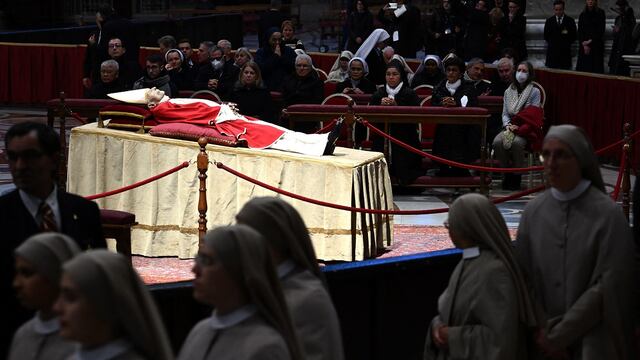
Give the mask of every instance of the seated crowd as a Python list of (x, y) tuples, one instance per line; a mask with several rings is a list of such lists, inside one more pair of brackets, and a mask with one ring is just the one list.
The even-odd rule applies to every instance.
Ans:
[[(529, 203), (522, 214), (514, 249), (504, 218), (489, 199), (479, 194), (465, 194), (452, 203), (445, 225), (455, 246), (463, 252), (438, 303), (437, 315), (425, 329), (424, 359), (635, 359), (634, 327), (639, 328), (637, 301), (637, 257), (631, 229), (620, 208), (606, 195), (597, 157), (584, 131), (572, 125), (553, 126), (544, 138), (541, 153), (550, 188)], [(7, 230), (2, 253), (2, 286), (10, 301), (0, 309), (9, 336), (2, 336), (0, 353), (12, 360), (47, 359), (174, 359), (164, 323), (150, 293), (126, 256), (106, 250), (96, 204), (57, 188), (55, 181), (60, 145), (56, 131), (40, 123), (22, 122), (10, 128), (5, 137), (6, 152), (16, 189), (0, 197), (0, 225)], [(193, 299), (213, 308), (211, 315), (196, 324), (180, 347), (177, 359), (315, 359), (338, 360), (345, 358), (340, 322), (314, 251), (309, 232), (300, 214), (287, 201), (272, 197), (256, 197), (247, 202), (236, 215), (236, 224), (211, 229), (204, 237), (193, 264)], [(376, 92), (376, 100), (383, 104), (416, 102), (415, 93), (402, 85), (407, 79), (400, 63), (391, 61), (387, 67), (385, 86)], [(461, 79), (462, 64), (446, 59), (448, 92), (441, 100), (454, 106), (461, 101), (449, 88)]]

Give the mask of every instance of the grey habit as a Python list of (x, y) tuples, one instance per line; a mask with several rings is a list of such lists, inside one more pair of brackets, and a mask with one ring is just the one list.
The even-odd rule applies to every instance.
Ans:
[[(456, 232), (469, 241), (472, 241), (479, 246), (463, 249), (463, 257), (452, 273), (448, 287), (438, 300), (439, 315), (430, 324), (426, 340), (424, 359), (501, 359), (505, 360), (520, 359), (527, 359), (527, 330), (536, 324), (533, 307), (526, 287), (526, 283), (512, 253), (511, 244), (506, 225), (501, 215), (492, 203), (484, 196), (477, 194), (468, 194), (459, 198), (452, 204), (449, 214), (449, 228), (451, 232)], [(439, 323), (448, 327), (448, 350), (438, 349), (432, 339), (432, 326)]]
[(264, 239), (257, 231), (245, 225), (236, 225), (216, 228), (205, 235), (204, 246), (214, 250), (223, 267), (246, 293), (250, 303), (225, 315), (218, 315), (215, 310), (210, 318), (201, 321), (192, 330), (182, 348), (178, 358), (184, 360), (219, 360), (234, 359), (299, 360), (304, 359), (287, 308), (279, 281)]
[(120, 359), (125, 360), (132, 359), (167, 360), (173, 358), (164, 326), (156, 306), (148, 290), (131, 265), (130, 261), (122, 255), (105, 250), (91, 250), (81, 254), (64, 264), (63, 268), (65, 272), (95, 309), (98, 315), (104, 321), (111, 322), (120, 332), (121, 338), (94, 350), (79, 348), (75, 355), (76, 359)]
[[(63, 339), (58, 335), (60, 326), (57, 317), (46, 321), (41, 320), (38, 313), (34, 318), (22, 325), (15, 333), (8, 359), (13, 360), (34, 360), (38, 359), (47, 360), (67, 359), (75, 351), (76, 344)], [(49, 232), (35, 235), (28, 239), (15, 250), (15, 254), (26, 260), (35, 268), (37, 272), (45, 277), (54, 284), (59, 284), (62, 264), (80, 252), (79, 248), (74, 240), (63, 234)]]
[(287, 305), (306, 358), (310, 360), (342, 360), (344, 356), (339, 320), (330, 296), (323, 282), (323, 276), (318, 266), (316, 257), (306, 225), (295, 208), (281, 199), (273, 197), (257, 197), (246, 203), (237, 216), (237, 221), (255, 229), (265, 238), (269, 246), (288, 260), (278, 265), (278, 272)]
[(635, 307), (633, 289), (638, 285), (634, 276), (634, 247), (630, 228), (619, 206), (614, 203), (605, 192), (597, 161), (590, 143), (582, 130), (572, 125), (552, 126), (544, 140), (555, 138), (570, 146), (581, 168), (583, 179), (573, 192), (563, 193), (553, 188), (549, 189), (528, 204), (522, 216), (518, 232), (516, 251), (518, 259), (529, 279), (547, 320), (545, 325), (549, 342), (555, 347), (568, 350), (572, 359), (632, 359), (634, 352), (632, 332)]

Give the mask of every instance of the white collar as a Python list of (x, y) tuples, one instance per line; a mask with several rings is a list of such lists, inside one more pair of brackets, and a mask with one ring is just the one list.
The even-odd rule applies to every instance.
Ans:
[(469, 259), (477, 257), (480, 255), (480, 250), (478, 246), (474, 246), (476, 247), (471, 247), (463, 249), (463, 259)]
[(48, 335), (59, 331), (60, 327), (58, 316), (48, 320), (43, 320), (40, 318), (40, 314), (41, 313), (37, 312), (34, 318), (33, 329), (37, 334), (42, 335)]
[[(43, 200), (38, 197), (28, 193), (20, 189), (19, 191), (19, 195), (23, 203), (35, 221), (39, 226), (41, 222), (41, 214), (38, 214), (38, 211)], [(61, 216), (58, 202), (57, 191), (57, 185), (54, 184), (54, 188), (44, 201), (51, 208), (53, 212), (56, 223), (58, 229), (61, 230), (62, 226), (61, 221)]]
[(107, 360), (115, 358), (123, 354), (129, 350), (132, 346), (127, 340), (123, 339), (119, 339), (114, 341), (113, 341), (96, 348), (90, 349), (83, 349), (82, 347), (78, 347), (76, 351), (74, 359), (81, 360)]
[(294, 262), (289, 259), (282, 262), (282, 263), (277, 266), (276, 271), (279, 279), (283, 279), (285, 277), (294, 270), (296, 266)]
[(578, 197), (588, 189), (591, 185), (591, 181), (586, 179), (582, 179), (571, 191), (563, 192), (555, 188), (551, 187), (551, 194), (556, 200), (564, 202), (572, 200)]
[(257, 312), (256, 306), (252, 304), (249, 304), (237, 309), (230, 313), (223, 315), (218, 315), (216, 310), (214, 310), (209, 320), (209, 325), (213, 330), (217, 330), (229, 328), (245, 320), (250, 317)]
[(456, 82), (452, 83), (451, 83), (448, 81), (447, 80), (445, 85), (447, 89), (450, 93), (452, 95), (454, 95), (458, 88), (460, 87), (461, 83), (461, 79), (458, 79)]
[(385, 84), (385, 89), (387, 93), (388, 97), (394, 99), (397, 94), (399, 93), (403, 86), (403, 82), (400, 82), (395, 88), (391, 88), (388, 84)]

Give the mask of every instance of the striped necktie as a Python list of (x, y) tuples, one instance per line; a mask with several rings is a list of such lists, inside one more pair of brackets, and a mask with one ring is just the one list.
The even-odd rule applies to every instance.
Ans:
[(49, 205), (45, 202), (42, 202), (39, 208), (39, 213), (41, 216), (41, 221), (40, 228), (41, 232), (54, 232), (58, 230), (53, 211)]

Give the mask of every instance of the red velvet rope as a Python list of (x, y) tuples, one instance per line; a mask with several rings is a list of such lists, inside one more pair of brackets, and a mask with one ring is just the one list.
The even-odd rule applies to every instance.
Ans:
[(317, 134), (321, 134), (327, 132), (332, 129), (335, 125), (337, 121), (336, 119), (333, 119), (330, 123), (314, 133)]
[(187, 160), (179, 165), (162, 173), (156, 175), (144, 180), (135, 183), (118, 189), (89, 196), (84, 197), (89, 200), (93, 200), (113, 195), (127, 191), (136, 188), (154, 181), (178, 171), (189, 166), (190, 164)]
[[(295, 199), (322, 206), (346, 211), (357, 212), (372, 214), (414, 215), (419, 215), (443, 213), (448, 212), (450, 208), (440, 208), (424, 210), (384, 210), (360, 208), (334, 204), (319, 200), (310, 198), (287, 191), (270, 185), (248, 176), (228, 167), (220, 162), (214, 162), (217, 167), (245, 180), (259, 186), (275, 192)], [(493, 203), (500, 203), (515, 199), (523, 196), (543, 190), (544, 186), (542, 185), (537, 187), (507, 196), (494, 199)]]
[(626, 157), (624, 151), (623, 152), (621, 158), (618, 175), (615, 187), (611, 197), (615, 201), (617, 201), (621, 187), (621, 184), (624, 171), (626, 163)]
[(399, 140), (394, 138), (372, 125), (367, 120), (361, 120), (362, 123), (374, 132), (383, 137), (399, 145), (407, 150), (422, 156), (447, 165), (472, 170), (487, 172), (495, 172), (506, 173), (519, 172), (538, 171), (543, 169), (543, 166), (537, 166), (525, 168), (500, 168), (480, 166), (461, 163), (436, 156), (415, 148)]
[[(407, 150), (435, 161), (451, 166), (472, 170), (488, 172), (508, 173), (515, 172), (523, 172), (543, 170), (544, 166), (538, 166), (523, 168), (502, 168), (488, 167), (466, 164), (450, 160), (436, 156), (415, 148), (399, 140), (394, 138), (372, 125), (362, 118), (361, 123), (379, 135), (391, 141), (396, 143)], [(595, 152), (597, 155), (601, 155), (618, 146), (624, 144), (624, 138)], [(630, 138), (634, 137), (640, 134), (640, 130), (639, 130), (630, 135)]]

